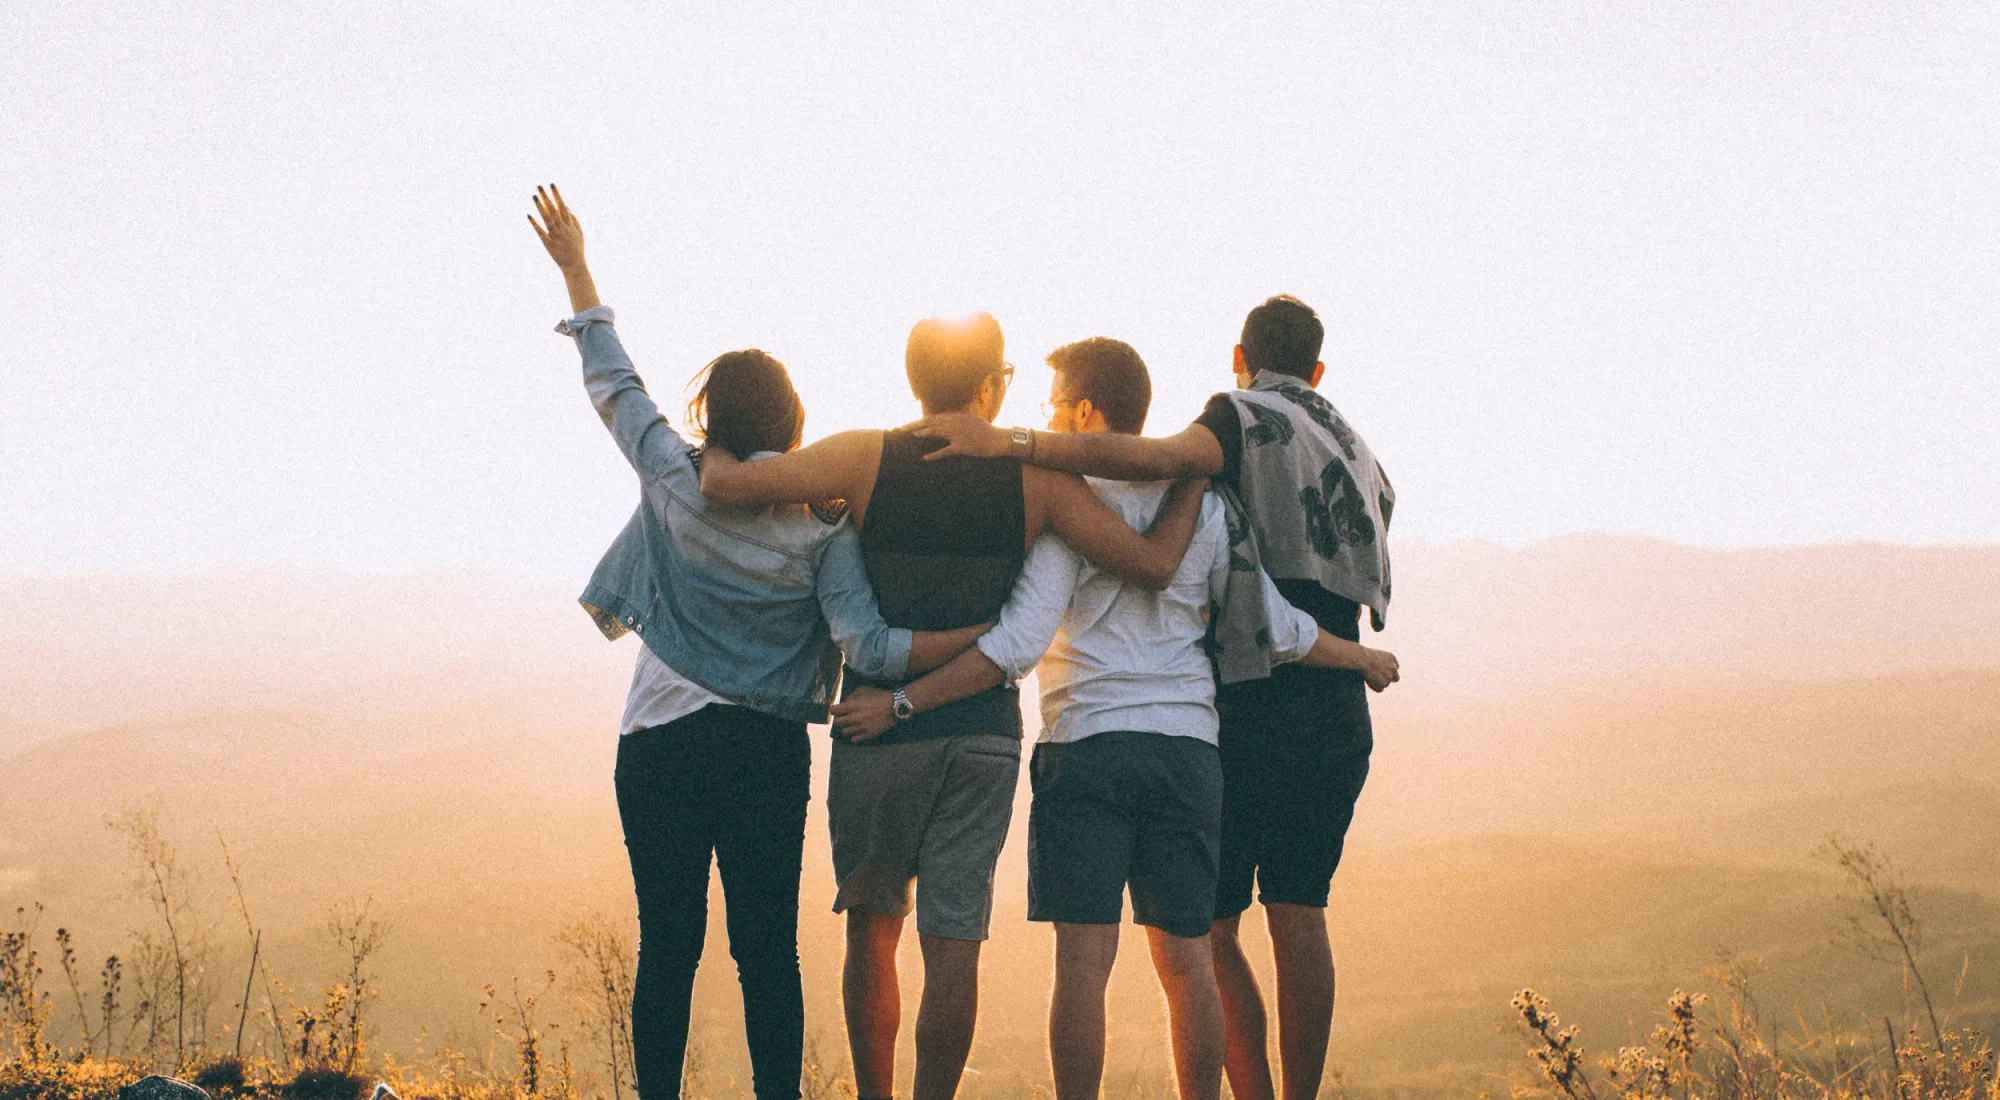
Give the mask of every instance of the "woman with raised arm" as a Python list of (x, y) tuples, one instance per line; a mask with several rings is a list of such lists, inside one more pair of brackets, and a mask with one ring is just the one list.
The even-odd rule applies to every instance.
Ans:
[[(577, 341), (591, 403), (640, 478), (641, 504), (596, 569), (580, 601), (609, 639), (636, 632), (642, 642), (624, 713), (614, 782), (638, 901), (640, 945), (633, 1011), (635, 1067), (642, 1098), (678, 1097), (694, 978), (704, 942), (711, 854), (722, 876), (730, 948), (741, 982), (755, 1093), (759, 1100), (797, 1100), (804, 1015), (797, 948), (797, 910), (810, 765), (806, 723), (826, 721), (844, 650), (849, 664), (874, 676), (899, 677), (943, 663), (971, 644), (985, 626), (926, 633), (889, 628), (879, 612), (844, 505), (730, 505), (709, 503), (698, 490), (702, 448), (675, 432), (646, 392), (593, 285), (579, 222), (553, 185), (536, 193), (531, 224), (565, 278), (573, 314), (556, 328)], [(804, 412), (783, 364), (760, 350), (726, 352), (705, 366), (687, 415), (692, 435), (743, 460), (791, 450), (800, 444)]]

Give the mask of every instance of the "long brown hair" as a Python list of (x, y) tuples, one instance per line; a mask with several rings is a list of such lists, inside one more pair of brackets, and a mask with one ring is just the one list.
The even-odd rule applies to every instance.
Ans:
[(741, 460), (759, 451), (788, 451), (799, 445), (804, 419), (803, 406), (782, 363), (761, 350), (747, 349), (724, 353), (707, 364), (689, 384), (700, 386), (686, 408), (690, 425), (709, 445), (722, 447)]

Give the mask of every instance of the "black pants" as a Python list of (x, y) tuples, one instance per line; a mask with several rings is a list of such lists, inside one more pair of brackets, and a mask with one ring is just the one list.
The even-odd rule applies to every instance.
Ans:
[(638, 901), (640, 942), (633, 1011), (633, 1035), (639, 1092), (647, 1100), (671, 1100), (679, 1095), (695, 973), (704, 947), (711, 852), (719, 869), (725, 896), (729, 945), (741, 986), (757, 1100), (797, 1100), (803, 1037), (803, 1002), (797, 947), (798, 898), (811, 757), (805, 727), (734, 706), (713, 705), (673, 722), (623, 736), (614, 780)]

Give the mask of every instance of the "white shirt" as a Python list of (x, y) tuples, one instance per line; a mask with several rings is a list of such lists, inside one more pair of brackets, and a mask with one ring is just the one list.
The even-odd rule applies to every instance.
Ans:
[[(1141, 730), (1218, 742), (1214, 678), (1204, 642), (1210, 608), (1221, 596), (1230, 568), (1229, 537), (1221, 503), (1212, 493), (1204, 499), (1195, 535), (1170, 584), (1160, 593), (1135, 588), (1090, 564), (1053, 535), (1039, 536), (995, 627), (977, 640), (978, 649), (1014, 680), (1039, 667), (1044, 741), (1067, 742), (1112, 730)], [(1275, 660), (1296, 660), (1310, 651), (1319, 631), (1313, 619), (1284, 600), (1267, 574), (1263, 579)], [(1130, 483), (1087, 478), (1099, 497), (1137, 530), (1149, 526), (1169, 488), (1166, 482)]]
[(621, 725), (621, 735), (664, 724), (693, 713), (711, 704), (729, 705), (732, 701), (714, 693), (677, 672), (657, 657), (650, 648), (641, 643)]

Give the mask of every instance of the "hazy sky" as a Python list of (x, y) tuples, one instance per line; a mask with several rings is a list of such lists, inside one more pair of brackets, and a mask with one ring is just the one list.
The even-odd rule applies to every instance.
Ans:
[(1271, 292), (1298, 293), (1327, 318), (1328, 394), (1370, 440), (1398, 486), (1401, 537), (1520, 542), (1575, 530), (1623, 530), (1718, 547), (1847, 539), (2000, 542), (2000, 9), (1991, 3), (1497, 1), (1240, 6), (1169, 16), (1157, 4), (827, 5), (44, 5), (0, 6), (0, 160), (10, 192), (0, 263), (0, 571), (31, 574), (301, 565), (373, 571), (465, 566), (579, 581), (635, 502), (635, 485), (583, 399), (573, 348), (548, 330), (566, 311), (560, 281), (523, 220), (534, 183), (559, 180), (583, 219), (600, 287), (655, 394), (674, 406), (688, 375), (722, 349), (760, 345), (790, 363), (808, 406), (808, 435), (913, 416), (901, 373), (901, 340), (917, 316), (985, 307), (1000, 317), (1023, 378), (1003, 420), (1035, 421), (1052, 345), (1099, 333), (1132, 341), (1155, 371), (1154, 430), (1177, 430), (1221, 386), (1243, 311)]

